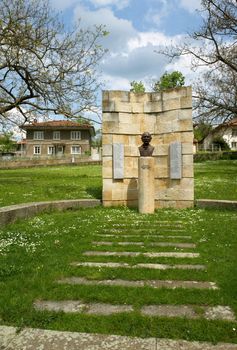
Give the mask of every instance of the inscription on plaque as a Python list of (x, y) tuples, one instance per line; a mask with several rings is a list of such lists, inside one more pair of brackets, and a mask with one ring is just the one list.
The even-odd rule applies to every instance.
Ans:
[(174, 142), (170, 144), (170, 178), (173, 179), (181, 179), (182, 177), (182, 147), (181, 142)]
[(124, 177), (124, 144), (118, 143), (114, 143), (113, 146), (113, 178), (116, 179), (123, 179)]

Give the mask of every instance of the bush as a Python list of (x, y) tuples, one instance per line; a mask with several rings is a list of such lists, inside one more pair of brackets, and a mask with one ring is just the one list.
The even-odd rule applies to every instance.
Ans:
[(223, 152), (201, 152), (194, 154), (194, 162), (204, 162), (210, 160), (228, 160), (237, 159), (237, 151), (225, 151)]
[(217, 135), (217, 137), (216, 135), (213, 139), (213, 144), (219, 146), (220, 146), (221, 150), (230, 150), (230, 148), (228, 144), (224, 139), (222, 136)]

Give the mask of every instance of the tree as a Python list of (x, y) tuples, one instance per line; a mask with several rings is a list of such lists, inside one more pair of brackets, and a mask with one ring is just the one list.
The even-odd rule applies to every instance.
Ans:
[(212, 126), (211, 125), (207, 123), (203, 120), (204, 121), (200, 121), (197, 125), (194, 126), (194, 137), (198, 142), (202, 142), (203, 141), (205, 137), (207, 137), (210, 132), (211, 132), (212, 128)]
[(170, 50), (167, 48), (162, 52), (172, 58), (180, 57), (182, 55), (190, 55), (192, 58), (192, 65), (193, 69), (201, 68), (204, 72), (194, 87), (195, 92), (194, 97), (196, 101), (195, 106), (198, 112), (197, 115), (201, 118), (223, 122), (235, 118), (237, 114), (237, 49), (236, 45), (237, 31), (237, 4), (236, 0), (201, 0), (202, 7), (203, 23), (199, 30), (192, 33), (183, 45), (172, 46)]
[(100, 38), (108, 34), (101, 25), (92, 29), (81, 30), (79, 23), (72, 30), (67, 30), (63, 25), (58, 15), (54, 13), (46, 0), (1, 0), (0, 13), (0, 120), (11, 118), (11, 112), (17, 110), (26, 121), (38, 114), (60, 114), (70, 118), (78, 116), (82, 111), (91, 110), (95, 104), (95, 94), (99, 86), (96, 70), (98, 63), (103, 56), (105, 51), (100, 44)]
[(103, 130), (100, 129), (96, 130), (95, 135), (93, 138), (92, 142), (92, 146), (95, 147), (100, 148), (98, 147), (102, 147), (102, 131)]
[(224, 139), (222, 136), (218, 135), (214, 137), (213, 140), (213, 145), (219, 146), (218, 147), (222, 150), (230, 150), (230, 146), (228, 144)]
[(16, 142), (12, 140), (12, 137), (13, 135), (14, 134), (5, 132), (0, 138), (0, 151), (2, 152), (6, 152), (15, 151), (16, 147)]
[(139, 82), (133, 81), (131, 82), (130, 83), (131, 87), (130, 91), (136, 93), (144, 93), (145, 91), (145, 89), (144, 85), (141, 81)]
[(185, 78), (181, 72), (177, 71), (172, 71), (174, 72), (170, 73), (165, 72), (161, 77), (159, 81), (155, 82), (154, 86), (153, 87), (153, 91), (159, 92), (164, 90), (172, 88), (179, 87), (183, 86), (185, 82)]

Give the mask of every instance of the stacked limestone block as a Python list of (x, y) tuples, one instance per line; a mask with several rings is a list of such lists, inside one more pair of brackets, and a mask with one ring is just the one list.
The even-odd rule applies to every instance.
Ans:
[[(174, 88), (162, 93), (142, 93), (136, 94), (131, 92), (121, 91), (103, 91), (103, 126), (102, 130), (103, 134), (102, 140), (103, 144), (103, 202), (104, 206), (115, 206), (119, 205), (138, 206), (138, 163), (139, 153), (138, 148), (141, 144), (141, 135), (144, 131), (152, 134), (152, 144), (155, 148), (153, 155), (155, 163), (155, 208), (162, 208), (166, 207), (181, 208), (192, 207), (194, 198), (193, 183), (193, 134), (192, 111), (192, 92), (191, 87)], [(175, 142), (181, 142), (181, 160), (182, 166), (180, 179), (172, 179), (170, 175), (170, 145)], [(123, 178), (119, 179), (114, 179), (113, 168), (113, 144), (124, 144), (123, 173)]]

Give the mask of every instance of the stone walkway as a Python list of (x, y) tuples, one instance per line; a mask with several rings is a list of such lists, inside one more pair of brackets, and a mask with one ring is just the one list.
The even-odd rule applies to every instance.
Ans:
[[(148, 258), (153, 259), (166, 258), (173, 259), (173, 264), (163, 264), (154, 262), (140, 263), (119, 262), (107, 261), (106, 262), (82, 261), (71, 262), (71, 266), (77, 267), (100, 268), (113, 268), (165, 270), (190, 270), (197, 271), (206, 269), (205, 265), (195, 264), (195, 259), (200, 257), (195, 243), (189, 242), (182, 242), (188, 238), (191, 242), (191, 236), (183, 235), (180, 232), (185, 232), (185, 228), (181, 220), (171, 224), (167, 221), (159, 221), (149, 225), (149, 233), (147, 233), (147, 228), (143, 221), (136, 221), (136, 225), (129, 225), (125, 223), (113, 223), (109, 234), (107, 228), (103, 228), (100, 235), (104, 237), (101, 241), (95, 241), (92, 239), (91, 244), (96, 250), (83, 251), (82, 256), (87, 259), (103, 257), (107, 259), (111, 258)], [(211, 306), (197, 305), (192, 305), (143, 305), (140, 309), (140, 314), (144, 316), (157, 317), (184, 317), (192, 319), (201, 318), (213, 320), (235, 321), (235, 315), (228, 305), (219, 305)], [(77, 277), (69, 278), (65, 278), (57, 282), (60, 284), (72, 284), (93, 286), (97, 285), (118, 287), (116, 286), (139, 288), (145, 287), (177, 289), (175, 288), (192, 289), (218, 289), (215, 283), (208, 281), (171, 281), (161, 280), (143, 281), (107, 280), (95, 280), (93, 281)], [(57, 312), (61, 311), (73, 313), (79, 313), (95, 315), (109, 315), (126, 312), (129, 313), (135, 311), (132, 305), (116, 305), (97, 302), (91, 303), (86, 303), (81, 300), (65, 300), (61, 301), (45, 300), (36, 300), (34, 304), (35, 309), (41, 311), (45, 310)], [(165, 237), (166, 241), (161, 242), (148, 241), (158, 237)], [(127, 247), (134, 245), (133, 249), (143, 249), (139, 251), (126, 251)], [(158, 235), (157, 230), (167, 231), (167, 235)], [(180, 259), (186, 259), (187, 263), (180, 264), (176, 262)], [(180, 250), (182, 251), (162, 251), (162, 248)], [(139, 232), (137, 241), (133, 241), (135, 236), (134, 231)], [(150, 247), (154, 249), (159, 248), (159, 252), (149, 251)], [(177, 236), (174, 234), (170, 235), (169, 232), (177, 232)], [(109, 246), (109, 251), (103, 250)], [(145, 236), (148, 242), (143, 241)], [(169, 241), (170, 236), (174, 241)], [(113, 240), (119, 237), (119, 241)], [(131, 234), (127, 234), (130, 230)]]
[[(167, 222), (158, 222), (157, 227), (152, 224), (147, 233), (147, 225), (141, 220), (136, 227), (114, 223), (111, 230), (105, 228), (93, 235), (91, 242), (92, 250), (84, 251), (77, 261), (72, 261), (69, 265), (78, 269), (82, 267), (104, 269), (128, 269), (173, 270), (180, 270), (193, 271), (192, 280), (165, 280), (160, 279), (144, 280), (124, 280), (120, 278), (95, 280), (91, 280), (84, 277), (65, 277), (54, 283), (72, 285), (103, 286), (134, 288), (142, 288), (146, 287), (155, 289), (164, 288), (173, 290), (177, 288), (188, 289), (210, 290), (218, 290), (218, 286), (214, 282), (195, 280), (196, 271), (206, 270), (206, 266), (200, 263), (201, 259), (197, 246), (192, 241), (191, 235), (185, 235), (185, 227), (182, 226), (182, 222), (176, 222), (172, 226)], [(25, 330), (18, 335), (13, 335), (14, 329), (6, 328), (6, 336), (2, 326), (3, 339), (9, 339), (2, 345), (0, 341), (0, 350), (36, 349), (41, 339), (39, 350), (68, 349), (90, 350), (105, 349), (137, 350), (141, 349), (160, 350), (237, 350), (237, 345), (231, 344), (219, 344), (215, 346), (205, 343), (154, 339), (156, 338), (145, 339), (133, 338), (110, 335), (97, 335), (77, 333), (57, 332), (38, 330)], [(38, 312), (43, 311), (76, 313), (88, 315), (104, 315), (108, 316), (113, 314), (138, 312), (143, 316), (169, 318), (173, 317), (193, 319), (201, 318), (211, 320), (236, 321), (235, 316), (229, 305), (218, 305), (210, 306), (193, 304), (181, 305), (166, 304), (142, 305), (138, 311), (133, 305), (115, 304), (96, 302), (85, 302), (81, 300), (63, 300), (59, 301), (49, 300), (35, 300), (34, 307)], [(160, 258), (169, 259), (167, 263), (158, 262)], [(141, 262), (131, 259), (155, 259)], [(120, 259), (114, 262), (113, 259)], [(185, 260), (179, 263), (180, 259)]]
[(222, 343), (214, 345), (206, 342), (193, 342), (178, 340), (151, 338), (144, 339), (121, 336), (96, 334), (69, 332), (63, 332), (28, 328), (18, 333), (17, 329), (13, 327), (0, 326), (0, 349), (3, 350), (112, 350), (110, 349), (117, 350), (237, 350), (237, 344), (232, 344)]

